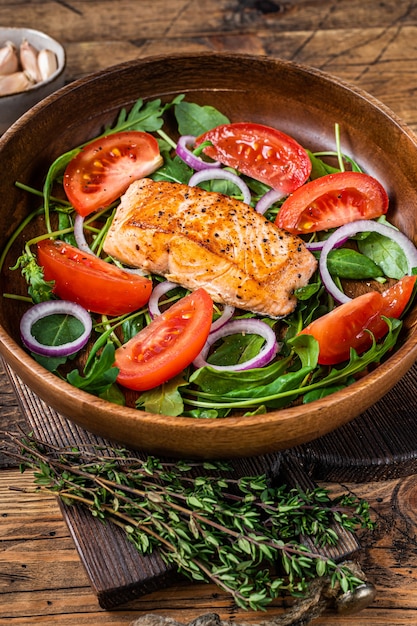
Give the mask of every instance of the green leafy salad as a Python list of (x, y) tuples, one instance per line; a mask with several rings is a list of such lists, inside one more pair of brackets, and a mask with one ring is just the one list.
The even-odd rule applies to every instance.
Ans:
[[(12, 270), (21, 272), (27, 282), (27, 294), (3, 294), (28, 302), (28, 313), (21, 325), (22, 342), (37, 361), (70, 384), (109, 401), (153, 413), (198, 418), (225, 418), (229, 415), (261, 414), (302, 402), (307, 404), (344, 388), (377, 366), (394, 348), (399, 340), (403, 315), (414, 298), (417, 258), (415, 246), (387, 220), (388, 197), (378, 181), (361, 171), (360, 165), (342, 153), (339, 127), (335, 128), (335, 149), (318, 154), (293, 145), (294, 139), (258, 124), (234, 124), (215, 108), (187, 102), (182, 94), (167, 104), (138, 100), (129, 112), (122, 110), (114, 124), (99, 137), (60, 156), (50, 166), (41, 190), (16, 182), (21, 191), (39, 197), (39, 205), (18, 228), (0, 257), (2, 266), (12, 245), (36, 219), (45, 228), (27, 242)], [(104, 253), (103, 246), (122, 195), (134, 178), (190, 185), (197, 173), (200, 188), (244, 201), (273, 224), (301, 238), (318, 264), (308, 284), (294, 291), (298, 302), (292, 313), (277, 319), (199, 298), (199, 290), (193, 294), (181, 285), (170, 284), (162, 277), (131, 268)], [(176, 327), (195, 354), (174, 348), (166, 337), (175, 316), (167, 313), (188, 306), (195, 325)], [(141, 361), (147, 383), (129, 387), (123, 384), (121, 349), (130, 344), (129, 368)], [(258, 143), (269, 148), (267, 174), (258, 177), (255, 159)], [(248, 134), (256, 137), (244, 155), (237, 150)], [(132, 133), (140, 133), (140, 152), (132, 155)], [(128, 280), (130, 290), (127, 298), (117, 291), (119, 282)], [(295, 155), (295, 167), (281, 163), (285, 151)], [(101, 273), (110, 286), (101, 288), (91, 272)], [(166, 129), (174, 120), (178, 130), (174, 138)], [(148, 347), (164, 330), (165, 338), (156, 346)], [(358, 283), (367, 286), (361, 296), (353, 291)], [(285, 182), (276, 180), (276, 171), (285, 172)], [(90, 306), (90, 297), (106, 303)], [(141, 336), (148, 348), (139, 348)]]

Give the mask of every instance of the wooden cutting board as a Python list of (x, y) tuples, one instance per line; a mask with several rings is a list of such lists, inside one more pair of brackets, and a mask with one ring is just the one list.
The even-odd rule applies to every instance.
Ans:
[[(68, 506), (60, 503), (63, 515), (101, 607), (105, 609), (111, 609), (133, 600), (143, 595), (166, 587), (178, 580), (178, 574), (175, 569), (165, 564), (157, 552), (144, 556), (140, 555), (126, 538), (122, 530), (114, 525), (103, 523), (78, 506)], [(85, 444), (110, 445), (106, 440), (89, 433), (66, 419), (43, 402), (5, 365), (6, 371), (15, 390), (24, 416), (30, 429), (39, 439), (59, 447), (71, 445), (78, 446)], [(233, 460), (231, 464), (234, 477), (252, 475), (267, 474), (273, 482), (310, 489), (315, 486), (311, 478), (304, 470), (295, 454), (277, 454)], [(351, 559), (360, 547), (355, 536), (339, 527), (335, 527), (339, 537), (338, 547), (321, 547), (320, 552), (336, 561)], [(145, 458), (145, 454), (135, 453), (140, 458)]]

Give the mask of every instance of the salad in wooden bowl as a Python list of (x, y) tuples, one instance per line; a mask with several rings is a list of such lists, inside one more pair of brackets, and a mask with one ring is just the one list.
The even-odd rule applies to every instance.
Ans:
[(348, 422), (381, 398), (409, 370), (417, 355), (414, 299), (417, 263), (415, 209), (417, 202), (417, 142), (412, 132), (376, 99), (320, 71), (275, 59), (231, 54), (194, 54), (139, 60), (119, 65), (68, 85), (19, 119), (0, 141), (0, 158), (9, 165), (0, 172), (1, 275), (0, 353), (33, 391), (67, 418), (98, 435), (152, 453), (212, 459), (268, 453), (310, 441)]

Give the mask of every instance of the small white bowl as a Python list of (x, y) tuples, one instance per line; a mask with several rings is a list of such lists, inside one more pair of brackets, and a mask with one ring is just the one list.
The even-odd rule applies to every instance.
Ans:
[(65, 70), (66, 60), (65, 50), (61, 44), (43, 32), (28, 28), (22, 28), (6, 27), (0, 29), (0, 47), (4, 45), (7, 41), (13, 42), (18, 48), (25, 39), (37, 49), (48, 49), (55, 53), (57, 60), (57, 70), (46, 80), (35, 84), (27, 90), (7, 95), (0, 96), (0, 134), (4, 133), (16, 120), (34, 105), (41, 100), (64, 85), (65, 78), (64, 74)]

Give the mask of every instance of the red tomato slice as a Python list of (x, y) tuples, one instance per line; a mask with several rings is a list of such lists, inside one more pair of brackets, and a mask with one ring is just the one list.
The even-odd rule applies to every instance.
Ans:
[(406, 276), (381, 294), (373, 290), (337, 307), (327, 314), (311, 322), (300, 334), (308, 334), (314, 336), (319, 343), (319, 363), (325, 365), (332, 365), (349, 359), (351, 347), (359, 354), (370, 348), (372, 342), (372, 338), (368, 331), (372, 332), (377, 340), (383, 337), (388, 332), (388, 326), (381, 316), (399, 318), (405, 309), (413, 290), (417, 276)]
[(386, 323), (380, 316), (391, 318), (400, 318), (410, 299), (417, 279), (416, 275), (407, 275), (382, 293), (383, 303), (380, 314), (372, 323), (369, 328), (378, 340), (388, 332), (388, 327)]
[(84, 147), (70, 162), (65, 171), (63, 181), (65, 191), (69, 200), (79, 214), (85, 216), (109, 205), (124, 193), (128, 187), (133, 181), (149, 175), (162, 165), (163, 160), (160, 154), (157, 140), (150, 134), (138, 131), (128, 131), (108, 135), (91, 142)]
[(152, 291), (152, 281), (144, 277), (130, 273), (114, 266), (93, 255), (84, 253), (77, 248), (58, 240), (51, 240), (45, 239), (38, 243), (37, 249), (39, 265), (43, 266), (45, 281), (55, 281), (53, 292), (62, 299), (75, 302), (92, 312), (113, 316), (119, 315), (137, 310), (147, 303)]
[(214, 144), (203, 149), (205, 154), (227, 166), (232, 167), (242, 173), (264, 183), (281, 192), (284, 197), (306, 182), (311, 172), (311, 163), (307, 153), (303, 147), (291, 137), (280, 131), (265, 125), (244, 122), (240, 123), (221, 125), (201, 135), (196, 141), (197, 146), (206, 140)]
[(363, 173), (350, 171), (326, 175), (309, 182), (296, 190), (285, 200), (278, 214), (275, 222), (277, 226), (293, 234), (309, 233), (334, 228), (359, 219), (372, 219), (387, 213), (389, 200), (386, 192), (380, 183), (375, 178)]
[(359, 353), (369, 345), (370, 337), (366, 330), (371, 322), (379, 313), (382, 307), (383, 301), (382, 294), (373, 290), (335, 308), (330, 312), (310, 323), (300, 334), (310, 334), (319, 342), (319, 363), (325, 365), (335, 364), (348, 359), (350, 354), (350, 348), (354, 348)]
[(153, 319), (151, 323), (125, 344), (116, 350), (115, 364), (120, 370), (117, 380), (122, 385), (130, 389), (141, 391), (154, 388), (177, 375), (193, 361), (202, 349), (207, 339), (212, 323), (213, 303), (210, 297), (203, 288), (199, 288), (176, 303), (159, 316)]

